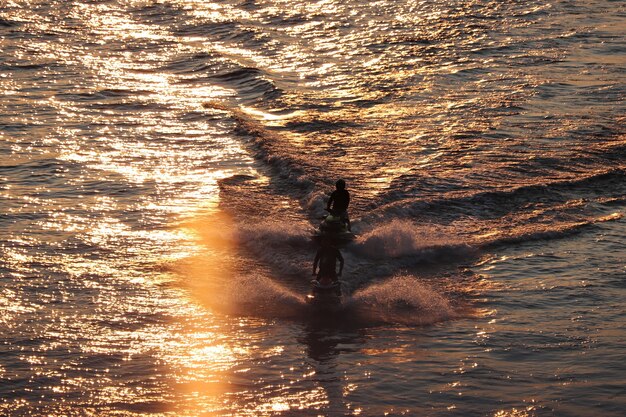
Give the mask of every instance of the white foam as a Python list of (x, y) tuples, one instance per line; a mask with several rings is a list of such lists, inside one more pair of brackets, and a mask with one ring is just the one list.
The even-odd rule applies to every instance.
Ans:
[(410, 324), (427, 324), (450, 319), (455, 316), (455, 312), (449, 301), (435, 289), (409, 275), (399, 275), (383, 282), (371, 285), (354, 293), (351, 302), (356, 310), (368, 320), (375, 322), (380, 322)]
[(273, 317), (290, 317), (300, 314), (304, 305), (303, 296), (283, 286), (277, 282), (269, 278), (262, 275), (243, 275), (241, 276), (236, 276), (227, 284), (223, 295), (228, 301), (229, 309), (242, 313), (258, 316)]
[(409, 256), (423, 260), (427, 260), (444, 255), (464, 255), (470, 250), (469, 246), (458, 237), (448, 228), (428, 224), (418, 225), (406, 220), (393, 220), (376, 227), (370, 231), (359, 236), (356, 243), (358, 252), (373, 259), (396, 258)]

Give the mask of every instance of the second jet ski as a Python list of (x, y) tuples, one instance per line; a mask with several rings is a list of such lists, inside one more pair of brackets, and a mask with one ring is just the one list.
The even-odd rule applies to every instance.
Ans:
[(311, 292), (306, 297), (306, 302), (310, 305), (326, 309), (340, 306), (342, 302), (341, 281), (333, 281), (329, 279), (323, 279), (319, 280), (315, 279), (311, 281)]

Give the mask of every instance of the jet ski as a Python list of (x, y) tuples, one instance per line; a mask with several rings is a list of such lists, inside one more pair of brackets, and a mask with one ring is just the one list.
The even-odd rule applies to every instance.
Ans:
[(342, 301), (341, 282), (323, 278), (319, 280), (315, 279), (311, 281), (311, 293), (306, 296), (306, 302), (312, 306), (324, 308), (331, 308), (340, 306)]
[(313, 239), (319, 242), (320, 241), (325, 238), (337, 244), (346, 244), (351, 242), (356, 238), (355, 234), (348, 230), (347, 224), (343, 221), (340, 216), (335, 214), (330, 210), (328, 215), (324, 217), (318, 229), (313, 233)]

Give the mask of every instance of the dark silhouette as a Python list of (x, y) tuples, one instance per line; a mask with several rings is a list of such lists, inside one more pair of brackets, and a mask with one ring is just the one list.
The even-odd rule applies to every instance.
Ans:
[(336, 183), (336, 190), (332, 192), (326, 208), (331, 213), (340, 217), (342, 221), (346, 224), (348, 231), (351, 231), (351, 227), (349, 218), (347, 210), (350, 202), (350, 195), (346, 188), (346, 184), (343, 179), (339, 179)]
[[(327, 241), (323, 241), (321, 246), (318, 250), (315, 257), (313, 267), (313, 275), (317, 275), (317, 281), (323, 284), (325, 284), (338, 281), (338, 276), (341, 276), (344, 265), (344, 259), (339, 250), (331, 245)], [(339, 271), (337, 274), (336, 267), (337, 261), (339, 261)]]

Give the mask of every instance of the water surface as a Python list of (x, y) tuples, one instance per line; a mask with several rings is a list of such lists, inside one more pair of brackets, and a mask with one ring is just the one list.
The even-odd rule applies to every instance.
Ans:
[[(0, 332), (0, 415), (120, 415), (243, 416), (298, 415), (621, 416), (625, 405), (625, 231), (625, 3), (618, 1), (317, 1), (7, 1), (0, 6)], [(352, 196), (351, 215), (358, 240), (345, 249), (344, 306), (330, 318), (304, 303), (316, 246), (310, 239), (336, 178), (345, 178)]]

